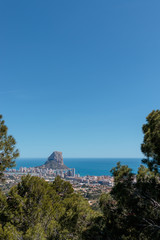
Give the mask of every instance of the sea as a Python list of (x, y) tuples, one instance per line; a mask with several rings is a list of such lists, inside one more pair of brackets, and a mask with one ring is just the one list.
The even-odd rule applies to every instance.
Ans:
[[(141, 162), (141, 158), (64, 158), (63, 160), (65, 165), (66, 165), (70, 168), (75, 168), (75, 170), (76, 174), (80, 174), (80, 176), (84, 176), (88, 175), (92, 176), (111, 175), (111, 174), (110, 170), (114, 167), (115, 167), (118, 161), (122, 164), (120, 165), (126, 165), (130, 168), (132, 169), (133, 173), (137, 173), (139, 167), (142, 163)], [(25, 167), (29, 168), (30, 167), (34, 167), (42, 165), (46, 162), (47, 159), (43, 158), (20, 158), (16, 159), (16, 167), (17, 171), (20, 167)]]

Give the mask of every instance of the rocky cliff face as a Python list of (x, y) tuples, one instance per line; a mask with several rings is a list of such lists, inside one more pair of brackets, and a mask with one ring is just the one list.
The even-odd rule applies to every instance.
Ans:
[(48, 158), (48, 159), (45, 163), (45, 164), (40, 167), (44, 168), (59, 169), (68, 169), (68, 167), (64, 165), (63, 160), (62, 152), (60, 152), (56, 151), (52, 153)]

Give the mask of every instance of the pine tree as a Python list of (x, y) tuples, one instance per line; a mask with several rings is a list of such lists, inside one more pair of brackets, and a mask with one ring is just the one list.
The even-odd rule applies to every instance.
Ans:
[(0, 115), (0, 179), (3, 179), (3, 174), (6, 168), (10, 168), (14, 166), (15, 166), (15, 160), (19, 155), (18, 149), (15, 149), (15, 146), (16, 142), (14, 138), (10, 135), (8, 135), (8, 129), (6, 125), (5, 126), (5, 122), (2, 118), (2, 115)]

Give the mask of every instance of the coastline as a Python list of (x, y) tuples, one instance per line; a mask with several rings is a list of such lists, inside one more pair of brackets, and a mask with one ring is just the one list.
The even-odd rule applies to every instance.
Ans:
[[(92, 176), (111, 175), (110, 170), (117, 165), (115, 164), (120, 161), (122, 165), (128, 165), (128, 167), (132, 168), (133, 172), (136, 173), (141, 163), (141, 158), (64, 158), (64, 164), (68, 166), (70, 168), (75, 168), (76, 174), (80, 174), (81, 176), (85, 176), (89, 175)], [(15, 169), (19, 169), (21, 167), (27, 167), (27, 168), (31, 167), (35, 167), (39, 166), (45, 162), (47, 160), (44, 158), (18, 158), (16, 161), (16, 165)]]

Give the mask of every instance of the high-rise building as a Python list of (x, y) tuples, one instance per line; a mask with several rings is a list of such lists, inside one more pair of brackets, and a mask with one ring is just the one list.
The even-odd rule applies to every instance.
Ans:
[(75, 168), (72, 168), (72, 176), (75, 177)]

